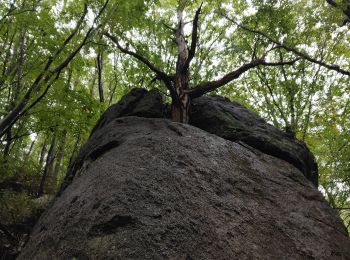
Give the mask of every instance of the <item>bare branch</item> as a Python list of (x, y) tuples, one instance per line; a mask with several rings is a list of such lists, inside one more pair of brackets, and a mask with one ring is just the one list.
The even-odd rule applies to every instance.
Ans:
[(164, 22), (163, 23), (163, 24), (166, 28), (170, 30), (174, 33), (176, 32), (176, 29), (168, 25)]
[(119, 42), (118, 39), (107, 32), (104, 32), (103, 35), (104, 35), (110, 39), (111, 41), (115, 43), (117, 47), (121, 52), (129, 55), (135, 58), (144, 64), (151, 70), (156, 73), (159, 78), (164, 81), (172, 81), (172, 77), (168, 75), (164, 72), (151, 63), (150, 61), (141, 55), (135, 52), (134, 52), (122, 47)]
[(188, 93), (192, 99), (203, 95), (204, 94), (214, 90), (240, 77), (242, 74), (250, 69), (254, 68), (261, 65), (266, 66), (273, 66), (292, 65), (297, 61), (301, 59), (299, 58), (293, 60), (284, 62), (267, 62), (263, 59), (257, 59), (249, 63), (245, 63), (239, 68), (225, 75), (225, 76), (218, 80), (207, 82), (202, 83), (198, 85), (194, 88), (188, 91)]
[(331, 65), (316, 59), (312, 57), (307, 54), (300, 51), (294, 48), (287, 46), (276, 40), (271, 37), (265, 33), (257, 30), (246, 27), (240, 24), (239, 24), (232, 19), (226, 15), (222, 13), (219, 14), (222, 16), (244, 30), (255, 34), (258, 34), (264, 37), (270, 41), (280, 46), (286, 50), (291, 52), (302, 58), (311, 62), (319, 65), (328, 69), (345, 75), (350, 76), (350, 71), (345, 70), (341, 69), (339, 65)]
[(117, 47), (121, 52), (131, 56), (135, 58), (144, 64), (151, 70), (156, 73), (157, 77), (164, 82), (166, 86), (170, 92), (171, 96), (176, 99), (177, 95), (174, 89), (173, 85), (174, 77), (167, 74), (161, 70), (151, 63), (151, 62), (141, 55), (135, 52), (134, 52), (122, 47), (119, 43), (118, 39), (107, 32), (102, 33), (113, 42), (115, 43)]
[(100, 102), (103, 103), (104, 101), (103, 80), (103, 52), (101, 49), (98, 53), (97, 58), (97, 63), (98, 79), (98, 86)]
[(85, 2), (84, 6), (84, 10), (83, 14), (78, 21), (77, 25), (76, 26), (74, 31), (73, 29), (73, 31), (65, 41), (64, 40), (63, 46), (67, 45), (70, 41), (75, 35), (79, 29), (82, 23), (83, 22), (88, 10), (87, 9), (87, 5)]
[(59, 75), (60, 73), (71, 61), (80, 51), (82, 47), (86, 44), (86, 42), (91, 35), (93, 31), (93, 27), (91, 27), (86, 34), (83, 40), (77, 48), (65, 59), (62, 63), (52, 70), (52, 73), (56, 73)]
[(330, 4), (332, 6), (337, 8), (338, 6), (338, 5), (335, 1), (331, 0), (326, 0), (328, 4)]
[(198, 23), (199, 17), (203, 3), (203, 1), (195, 13), (195, 16), (193, 21), (192, 34), (191, 47), (189, 51), (188, 57), (185, 65), (184, 68), (185, 69), (187, 70), (191, 61), (194, 57), (195, 55), (198, 38)]

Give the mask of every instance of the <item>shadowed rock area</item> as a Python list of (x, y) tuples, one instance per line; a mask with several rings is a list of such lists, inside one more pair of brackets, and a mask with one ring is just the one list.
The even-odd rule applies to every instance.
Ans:
[(103, 114), (98, 121), (92, 131), (93, 134), (97, 129), (102, 128), (105, 124), (109, 123), (112, 119), (125, 116), (136, 116), (150, 118), (162, 118), (166, 116), (166, 108), (164, 104), (163, 97), (159, 91), (155, 90), (147, 91), (146, 89), (138, 88), (134, 88), (126, 95), (116, 104), (111, 105)]
[(247, 145), (242, 145), (208, 133), (193, 126), (174, 123), (166, 119), (156, 119), (133, 117), (123, 117), (110, 122), (94, 132), (78, 157), (76, 165), (71, 168), (71, 184), (67, 186), (48, 211), (42, 215), (19, 259), (232, 259), (350, 259), (350, 241), (345, 228), (335, 211), (330, 208), (320, 193), (295, 166), (285, 161), (263, 153)]

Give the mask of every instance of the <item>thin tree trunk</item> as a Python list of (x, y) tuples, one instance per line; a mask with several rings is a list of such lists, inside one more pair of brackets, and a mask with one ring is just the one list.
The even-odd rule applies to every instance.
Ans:
[(23, 67), (24, 63), (25, 45), (25, 33), (24, 31), (21, 35), (19, 46), (18, 61), (17, 80), (16, 90), (15, 93), (14, 97), (14, 101), (16, 101), (19, 95), (22, 88)]
[[(13, 56), (14, 61), (12, 62), (17, 62), (17, 81), (16, 88), (13, 92), (9, 90), (8, 111), (7, 110), (8, 114), (14, 107), (14, 105), (19, 95), (22, 85), (23, 66), (24, 60), (24, 55), (25, 33), (21, 33), (18, 45), (18, 47), (15, 47), (15, 55), (18, 53), (17, 59), (16, 60), (16, 56)], [(9, 155), (10, 149), (12, 142), (12, 126), (10, 126), (6, 131), (5, 135), (6, 145), (4, 149), (4, 156), (5, 158)]]
[(104, 98), (103, 83), (103, 53), (104, 52), (100, 51), (97, 56), (97, 61), (98, 79), (98, 86), (100, 102), (102, 103), (106, 100)]
[(68, 166), (69, 167), (73, 161), (75, 157), (78, 150), (78, 148), (80, 140), (80, 136), (78, 136), (75, 143), (72, 154), (71, 155)]
[(63, 158), (64, 153), (65, 149), (64, 151), (64, 146), (61, 146), (59, 149), (57, 156), (56, 162), (53, 175), (56, 180), (59, 174), (59, 171), (61, 167), (61, 163)]
[(6, 142), (6, 144), (4, 148), (3, 154), (4, 158), (8, 157), (10, 149), (10, 147), (12, 143), (12, 133), (11, 128), (7, 130), (5, 138)]
[(59, 173), (60, 167), (61, 169), (61, 164), (65, 149), (65, 141), (67, 132), (65, 130), (62, 136), (62, 141), (59, 147), (58, 151), (55, 165), (53, 173), (54, 178), (57, 179)]
[(108, 103), (109, 107), (112, 103), (115, 92), (118, 84), (117, 69), (117, 63), (118, 59), (117, 59), (114, 51), (114, 58), (113, 71), (114, 81), (113, 79), (114, 84), (113, 89), (110, 94), (109, 101), (109, 105)]
[(52, 168), (54, 160), (55, 149), (56, 143), (56, 138), (54, 137), (51, 143), (48, 153), (46, 161), (46, 163), (42, 178), (40, 184), (38, 192), (37, 197), (41, 197), (44, 193), (44, 189), (46, 182), (47, 177), (50, 175)]
[[(25, 94), (13, 109), (0, 120), (0, 137), (2, 137), (11, 126), (16, 123), (18, 119), (22, 116), (30, 109), (38, 103), (47, 93), (47, 92), (52, 85), (54, 81), (58, 79), (63, 69), (65, 69), (69, 64), (85, 45), (90, 37), (94, 34), (96, 30), (94, 27), (90, 27), (86, 33), (84, 37), (77, 47), (71, 52), (67, 55), (63, 61), (54, 68), (50, 68), (53, 62), (66, 47), (68, 43), (72, 40), (79, 30), (84, 20), (88, 10), (87, 7), (87, 3), (84, 6), (84, 12), (78, 22), (76, 26), (71, 33), (65, 40), (59, 49), (55, 52), (53, 56), (48, 57), (46, 65), (33, 82), (27, 90)], [(109, 1), (107, 0), (94, 20), (94, 24), (105, 9)], [(44, 91), (29, 105), (28, 104), (33, 95), (34, 94), (39, 94), (43, 87), (45, 87)]]
[(42, 147), (40, 155), (39, 164), (40, 168), (42, 168), (44, 160), (44, 159), (46, 152), (46, 145), (47, 147), (46, 141), (47, 141), (45, 138), (44, 143)]
[(29, 157), (33, 150), (36, 140), (35, 138), (32, 142), (28, 151), (25, 155), (24, 158), (23, 163), (25, 163)]

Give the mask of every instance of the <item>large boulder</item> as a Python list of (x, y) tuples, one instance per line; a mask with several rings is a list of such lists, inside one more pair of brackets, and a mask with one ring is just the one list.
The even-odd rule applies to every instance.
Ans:
[[(293, 136), (269, 124), (256, 114), (237, 102), (233, 102), (226, 98), (218, 96), (203, 96), (192, 101), (191, 117), (190, 124), (226, 139), (236, 142), (243, 142), (265, 153), (282, 159), (292, 164), (300, 170), (306, 177), (310, 181), (317, 187), (318, 185), (318, 171), (317, 164), (313, 155), (309, 150), (304, 142), (298, 140)], [(159, 91), (155, 90), (148, 91), (141, 88), (134, 88), (116, 104), (107, 109), (95, 126), (92, 133), (114, 119), (125, 116), (136, 116), (152, 118), (165, 118), (169, 116), (169, 105), (165, 104), (163, 96)]]
[[(310, 181), (317, 187), (318, 185), (318, 168), (314, 157), (304, 142), (298, 140), (293, 136), (269, 124), (263, 119), (256, 114), (237, 102), (233, 102), (226, 98), (219, 96), (203, 96), (193, 100), (190, 118), (190, 124), (228, 140), (236, 142), (243, 142), (265, 153), (282, 159), (292, 164), (300, 170), (306, 177)], [(140, 88), (135, 88), (122, 98), (121, 101), (107, 109), (101, 117), (92, 131), (92, 133), (114, 119), (125, 116), (137, 116), (151, 118), (165, 118), (169, 117), (169, 105), (164, 103), (164, 99), (161, 93), (155, 89), (150, 91)]]
[(166, 116), (166, 107), (164, 103), (164, 99), (161, 93), (155, 89), (150, 91), (142, 88), (133, 88), (130, 92), (123, 97), (118, 103), (114, 104), (107, 109), (100, 118), (91, 132), (94, 133), (98, 129), (103, 127), (107, 123), (116, 118), (126, 116), (136, 116), (150, 118), (162, 118)]
[(112, 120), (94, 133), (82, 149), (77, 163), (72, 173), (72, 182), (55, 201), (50, 209), (42, 215), (19, 259), (300, 259), (350, 259), (350, 240), (339, 216), (327, 203), (319, 192), (296, 167), (285, 161), (263, 153), (243, 143), (239, 144), (208, 133), (193, 126), (175, 123), (165, 119), (155, 119), (132, 117), (125, 117)]
[(262, 118), (239, 103), (233, 102), (226, 98), (218, 96), (208, 97), (210, 96), (204, 96), (193, 100), (190, 124), (226, 139), (236, 142), (243, 142), (265, 153), (284, 160), (296, 166), (317, 188), (318, 184), (318, 171), (317, 164), (314, 157), (307, 147), (305, 143), (296, 139), (293, 135), (287, 133), (265, 122)]

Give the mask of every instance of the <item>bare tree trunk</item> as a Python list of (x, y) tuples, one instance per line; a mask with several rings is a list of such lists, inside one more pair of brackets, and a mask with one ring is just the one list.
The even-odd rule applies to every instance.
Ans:
[(4, 148), (3, 154), (4, 158), (8, 157), (10, 149), (10, 147), (12, 143), (12, 133), (11, 129), (12, 128), (8, 129), (5, 136), (6, 144)]
[[(15, 46), (14, 55), (12, 58), (13, 67), (17, 67), (17, 80), (16, 89), (13, 91), (9, 90), (8, 105), (8, 114), (13, 109), (15, 105), (14, 105), (20, 93), (22, 86), (23, 67), (24, 61), (25, 36), (25, 32), (21, 33), (18, 45)], [(6, 145), (4, 149), (4, 157), (7, 157), (9, 155), (10, 149), (12, 142), (12, 126), (11, 126), (6, 130), (5, 135)]]
[(37, 139), (33, 140), (27, 153), (25, 154), (23, 162), (24, 163), (26, 162), (33, 150), (36, 140)]
[(44, 159), (46, 152), (46, 146), (47, 146), (46, 142), (47, 140), (45, 139), (42, 147), (40, 155), (39, 164), (40, 168), (42, 168), (44, 160)]
[(98, 86), (100, 102), (103, 103), (104, 101), (103, 81), (103, 52), (101, 51), (100, 50), (97, 56), (97, 61), (98, 79)]
[(68, 166), (70, 166), (75, 157), (78, 150), (78, 148), (80, 141), (80, 136), (78, 136), (75, 143), (72, 154), (71, 155)]
[(114, 95), (118, 84), (117, 69), (117, 65), (116, 67), (117, 61), (117, 59), (114, 51), (114, 56), (113, 73), (114, 78), (113, 82), (114, 82), (113, 90), (110, 92), (109, 103), (108, 105), (110, 106), (113, 100)]
[(189, 55), (185, 37), (184, 33), (184, 29), (183, 10), (179, 10), (177, 15), (178, 23), (178, 27), (176, 31), (176, 41), (178, 48), (178, 55), (176, 67), (175, 84), (175, 89), (178, 98), (175, 100), (173, 100), (172, 109), (172, 119), (177, 122), (188, 123), (189, 119), (190, 100), (189, 96), (186, 92), (189, 88), (189, 76), (188, 67), (186, 68), (187, 63)]
[(53, 173), (54, 178), (57, 179), (61, 165), (61, 164), (65, 149), (65, 140), (67, 132), (65, 130), (64, 133), (62, 135), (62, 140), (58, 150), (56, 161)]
[(55, 179), (57, 179), (59, 172), (59, 171), (61, 167), (61, 164), (63, 157), (65, 149), (64, 151), (64, 145), (62, 145), (59, 149), (57, 156), (56, 162), (53, 175)]
[(56, 143), (56, 139), (54, 136), (50, 146), (47, 157), (46, 162), (45, 168), (43, 174), (40, 184), (38, 192), (37, 197), (41, 197), (44, 193), (44, 189), (47, 177), (50, 175), (52, 168), (54, 160), (55, 149)]
[(24, 63), (25, 45), (25, 33), (24, 31), (21, 35), (19, 46), (18, 61), (17, 80), (16, 90), (15, 93), (14, 97), (14, 101), (16, 101), (19, 95), (22, 88), (23, 67)]

